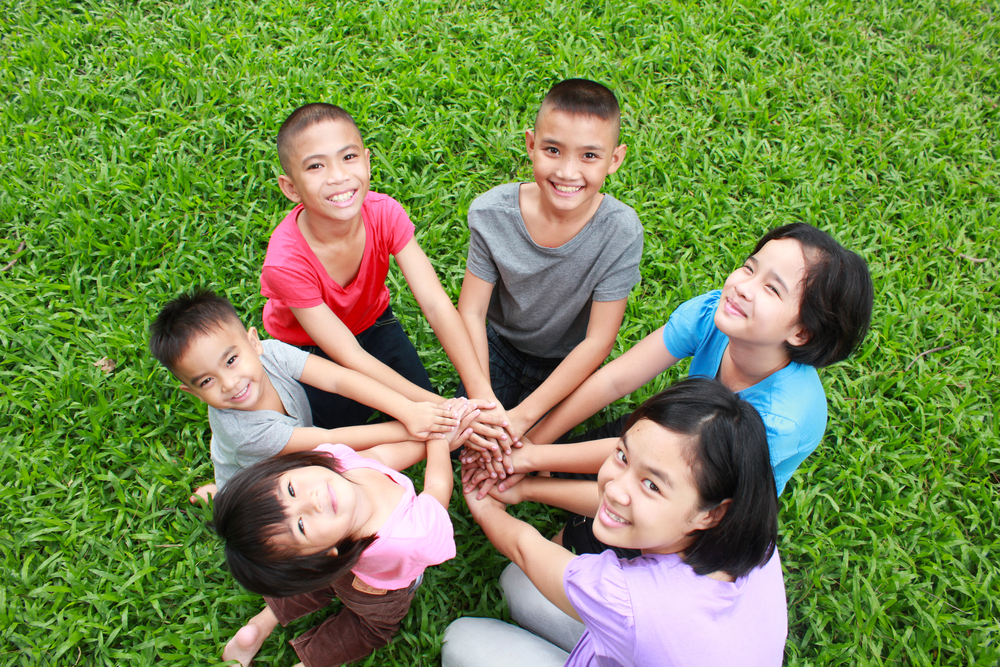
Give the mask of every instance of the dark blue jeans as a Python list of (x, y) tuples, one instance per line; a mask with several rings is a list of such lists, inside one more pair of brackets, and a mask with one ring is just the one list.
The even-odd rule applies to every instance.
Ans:
[[(414, 347), (393, 312), (390, 305), (370, 327), (355, 337), (364, 350), (414, 384), (429, 391), (434, 391), (426, 371)], [(314, 426), (328, 429), (367, 424), (376, 412), (373, 408), (339, 395), (323, 391), (303, 383), (311, 407)], [(303, 350), (326, 359), (331, 359), (319, 346), (302, 346)]]
[[(542, 384), (562, 361), (562, 358), (542, 358), (526, 354), (517, 349), (498, 334), (488, 323), (486, 327), (488, 342), (491, 386), (496, 397), (505, 409), (512, 409), (518, 405)], [(464, 384), (460, 384), (456, 396), (467, 396)]]

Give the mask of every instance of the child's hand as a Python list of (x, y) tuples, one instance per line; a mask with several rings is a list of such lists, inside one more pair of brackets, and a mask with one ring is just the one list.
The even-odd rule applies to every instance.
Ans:
[(509, 453), (512, 444), (516, 442), (523, 434), (523, 430), (515, 433), (510, 431), (510, 421), (502, 407), (498, 405), (490, 410), (484, 409), (480, 418), (473, 427), (475, 435), (470, 439), (471, 447), (482, 450), (491, 449), (496, 453), (500, 449), (494, 449), (495, 445), (491, 446), (489, 440), (493, 439), (505, 451)]
[(470, 425), (479, 415), (479, 410), (475, 408), (473, 403), (469, 402), (464, 399), (451, 399), (448, 403), (455, 401), (461, 402), (452, 404), (458, 406), (455, 412), (456, 417), (459, 421), (458, 427), (449, 432), (444, 435), (444, 439), (449, 443), (449, 450), (453, 451), (467, 442), (468, 438), (472, 435), (473, 431)]
[(404, 414), (399, 415), (400, 421), (414, 439), (425, 440), (437, 433), (445, 433), (453, 431), (458, 422), (453, 411), (450, 407), (450, 400), (443, 403), (437, 404), (426, 402), (411, 402)]
[(504, 513), (506, 509), (506, 505), (500, 501), (488, 495), (488, 494), (480, 498), (474, 489), (473, 491), (464, 493), (466, 502), (474, 519), (478, 521), (482, 514), (489, 511), (498, 509)]

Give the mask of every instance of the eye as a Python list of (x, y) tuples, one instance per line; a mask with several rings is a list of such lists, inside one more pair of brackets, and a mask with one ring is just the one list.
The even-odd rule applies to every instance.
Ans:
[(314, 170), (322, 167), (322, 164), (318, 163), (313, 163), (306, 167), (306, 170)]
[(203, 388), (207, 386), (211, 381), (211, 378), (204, 378), (199, 384), (199, 388)]
[(299, 530), (302, 535), (305, 535), (304, 524), (303, 520), (300, 518), (297, 523), (297, 526)]
[(659, 490), (655, 483), (648, 479), (646, 479), (641, 482), (647, 489), (655, 493), (659, 493)]
[(357, 154), (346, 154), (343, 159), (346, 161), (348, 161), (357, 157)]
[(555, 147), (550, 146), (545, 149), (545, 153), (546, 152), (552, 155), (558, 155), (559, 153), (558, 149)]
[(620, 464), (625, 465), (628, 463), (626, 455), (624, 451), (620, 449), (616, 449), (615, 458)]
[(777, 289), (773, 286), (769, 284), (764, 286), (766, 287), (765, 288), (775, 295), (779, 295)]
[(599, 156), (597, 154), (590, 152), (586, 153), (582, 156), (586, 159), (597, 159)]
[(290, 496), (294, 498), (295, 496), (296, 495), (291, 483), (289, 482), (287, 485), (287, 490)]
[(235, 356), (230, 357), (228, 361), (227, 362), (227, 366), (231, 366), (235, 361), (237, 357), (237, 355), (233, 355)]
[(749, 274), (751, 275), (753, 274), (753, 270), (752, 266), (748, 263), (745, 263), (742, 268)]

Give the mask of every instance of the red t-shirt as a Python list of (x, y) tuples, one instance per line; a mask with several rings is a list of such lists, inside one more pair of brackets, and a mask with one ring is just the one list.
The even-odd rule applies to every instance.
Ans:
[(388, 306), (390, 296), (385, 282), (389, 266), (389, 256), (398, 254), (414, 235), (414, 226), (400, 204), (387, 195), (369, 192), (362, 205), (362, 217), (365, 228), (365, 245), (358, 276), (344, 288), (332, 279), (297, 227), (297, 216), (304, 206), (298, 205), (288, 214), (271, 235), (260, 280), (262, 295), (268, 298), (263, 311), (263, 327), (275, 338), (293, 345), (316, 345), (300, 325), (289, 308), (310, 308), (325, 302), (355, 336), (370, 327)]

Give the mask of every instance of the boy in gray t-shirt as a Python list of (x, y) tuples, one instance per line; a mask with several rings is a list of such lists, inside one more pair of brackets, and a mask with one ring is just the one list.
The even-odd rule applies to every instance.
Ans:
[[(489, 368), (493, 392), (507, 411), (510, 436), (515, 440), (594, 372), (611, 352), (622, 321), (629, 292), (640, 279), (639, 266), (643, 244), (643, 229), (633, 209), (600, 191), (606, 177), (620, 168), (627, 146), (619, 145), (620, 111), (617, 99), (608, 88), (592, 81), (573, 79), (556, 84), (544, 98), (535, 120), (534, 131), (526, 131), (526, 147), (533, 166), (534, 182), (501, 185), (475, 199), (469, 211), (470, 244), (466, 271), (458, 306), (482, 365)], [(475, 435), (468, 443), (484, 444)]]
[[(326, 443), (343, 443), (359, 451), (383, 443), (427, 439), (431, 434), (449, 431), (457, 424), (449, 403), (414, 402), (367, 376), (276, 340), (260, 341), (255, 328), (246, 329), (229, 301), (208, 291), (196, 291), (172, 300), (162, 309), (151, 327), (150, 352), (182, 383), (180, 388), (207, 403), (212, 432), (211, 453), (217, 484), (200, 487), (195, 493), (203, 498), (221, 488), (235, 472), (258, 461), (279, 454), (309, 450)], [(397, 418), (401, 421), (331, 429), (314, 428), (308, 400), (301, 383), (346, 396)]]

